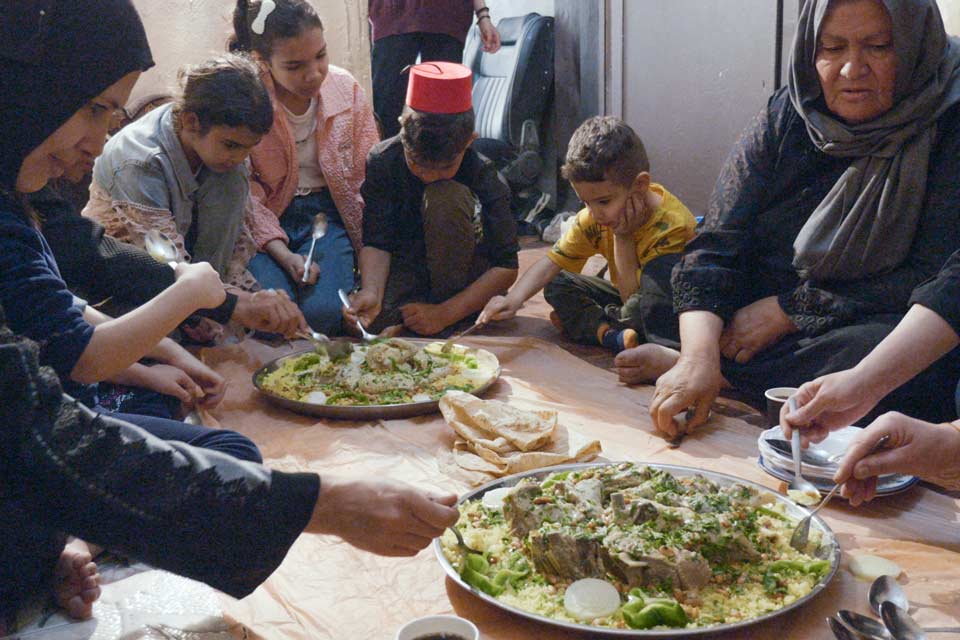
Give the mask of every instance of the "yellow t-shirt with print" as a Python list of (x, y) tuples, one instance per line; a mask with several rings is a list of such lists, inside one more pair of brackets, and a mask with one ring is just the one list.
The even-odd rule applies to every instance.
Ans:
[[(639, 283), (643, 267), (647, 262), (661, 255), (682, 252), (686, 243), (694, 237), (696, 221), (689, 209), (677, 198), (657, 183), (651, 183), (650, 189), (663, 198), (661, 204), (644, 224), (633, 233), (639, 267), (636, 276)], [(554, 245), (548, 253), (548, 257), (563, 270), (580, 273), (590, 257), (600, 254), (607, 260), (610, 280), (616, 287), (619, 277), (614, 259), (614, 232), (609, 228), (597, 223), (586, 207), (577, 214), (574, 224)]]

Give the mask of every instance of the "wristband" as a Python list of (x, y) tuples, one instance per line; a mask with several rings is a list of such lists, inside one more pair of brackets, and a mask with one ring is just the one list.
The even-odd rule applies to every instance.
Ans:
[(483, 19), (487, 19), (492, 21), (489, 14), (485, 14), (483, 15), (478, 17), (477, 20), (477, 24), (479, 24)]
[(478, 19), (479, 20), (481, 16), (481, 13), (486, 12), (486, 14), (489, 14), (489, 7), (485, 6), (476, 9), (475, 13)]

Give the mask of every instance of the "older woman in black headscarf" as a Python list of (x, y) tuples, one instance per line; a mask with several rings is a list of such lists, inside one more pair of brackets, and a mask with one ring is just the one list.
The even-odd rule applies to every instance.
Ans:
[[(690, 407), (697, 408), (689, 427), (705, 422), (712, 400), (726, 383), (759, 400), (766, 387), (798, 385), (817, 376), (853, 366), (889, 332), (905, 312), (913, 289), (936, 272), (960, 243), (960, 48), (946, 36), (935, 0), (808, 0), (803, 7), (794, 46), (787, 89), (777, 92), (744, 133), (722, 169), (700, 235), (691, 242), (672, 275), (674, 306), (679, 315), (680, 353), (651, 343), (619, 356), (624, 381), (657, 380), (651, 414), (658, 429), (674, 435), (679, 427), (672, 417)], [(931, 419), (952, 418), (952, 381), (956, 381), (958, 358), (950, 358), (883, 401), (879, 408), (896, 408)]]
[[(38, 364), (38, 355), (51, 350), (60, 336), (37, 336), (38, 344), (6, 329), (0, 309), (0, 511), (7, 525), (0, 539), (0, 633), (23, 601), (49, 588), (67, 533), (146, 561), (155, 566), (201, 580), (237, 598), (248, 594), (278, 566), (301, 530), (337, 535), (356, 547), (385, 555), (413, 555), (456, 520), (455, 496), (419, 490), (401, 483), (322, 476), (312, 473), (281, 473), (217, 452), (161, 440), (132, 425), (94, 412), (62, 395), (55, 372)], [(67, 298), (46, 244), (32, 222), (23, 194), (41, 189), (50, 178), (100, 152), (111, 111), (125, 102), (139, 73), (153, 64), (141, 22), (130, 0), (22, 0), (3, 4), (0, 29), (0, 243), (32, 247), (45, 285), (55, 289), (54, 299)], [(95, 574), (84, 557), (75, 553), (61, 568), (59, 600), (73, 615), (86, 616), (97, 593)], [(21, 266), (4, 253), (3, 269), (17, 270)], [(222, 286), (215, 276), (208, 284), (222, 294)], [(24, 309), (14, 307), (9, 315), (23, 319)]]

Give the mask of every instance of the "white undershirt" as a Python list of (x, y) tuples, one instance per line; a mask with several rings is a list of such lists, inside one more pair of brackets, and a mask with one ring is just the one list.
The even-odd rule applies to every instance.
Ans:
[(317, 118), (317, 102), (314, 97), (310, 102), (307, 110), (301, 115), (295, 115), (282, 105), (296, 144), (298, 164), (298, 194), (308, 192), (326, 186), (326, 181), (319, 160), (316, 136)]

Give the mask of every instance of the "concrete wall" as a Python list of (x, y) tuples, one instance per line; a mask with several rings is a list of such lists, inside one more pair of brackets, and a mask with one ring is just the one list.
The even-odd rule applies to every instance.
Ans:
[(960, 0), (938, 0), (938, 4), (944, 21), (947, 32), (956, 35), (960, 35)]
[[(227, 38), (232, 31), (231, 18), (235, 3), (229, 0), (133, 0), (143, 19), (157, 66), (144, 74), (134, 91), (131, 103), (143, 96), (168, 91), (176, 85), (176, 70), (184, 63), (195, 63), (224, 51)], [(356, 0), (311, 0), (324, 23), (331, 63), (350, 70), (369, 91), (370, 81), (369, 35), (366, 16), (367, 3)]]
[[(184, 63), (198, 62), (223, 51), (226, 40), (231, 32), (231, 16), (235, 3), (230, 0), (133, 0), (144, 21), (157, 66), (144, 75), (134, 90), (132, 102), (143, 96), (168, 91), (175, 86), (177, 69)], [(362, 0), (311, 0), (324, 22), (331, 63), (349, 69), (370, 93), (370, 48), (367, 15), (367, 3)], [(546, 15), (554, 15), (554, 0), (487, 0), (494, 21), (504, 17), (536, 12)]]

